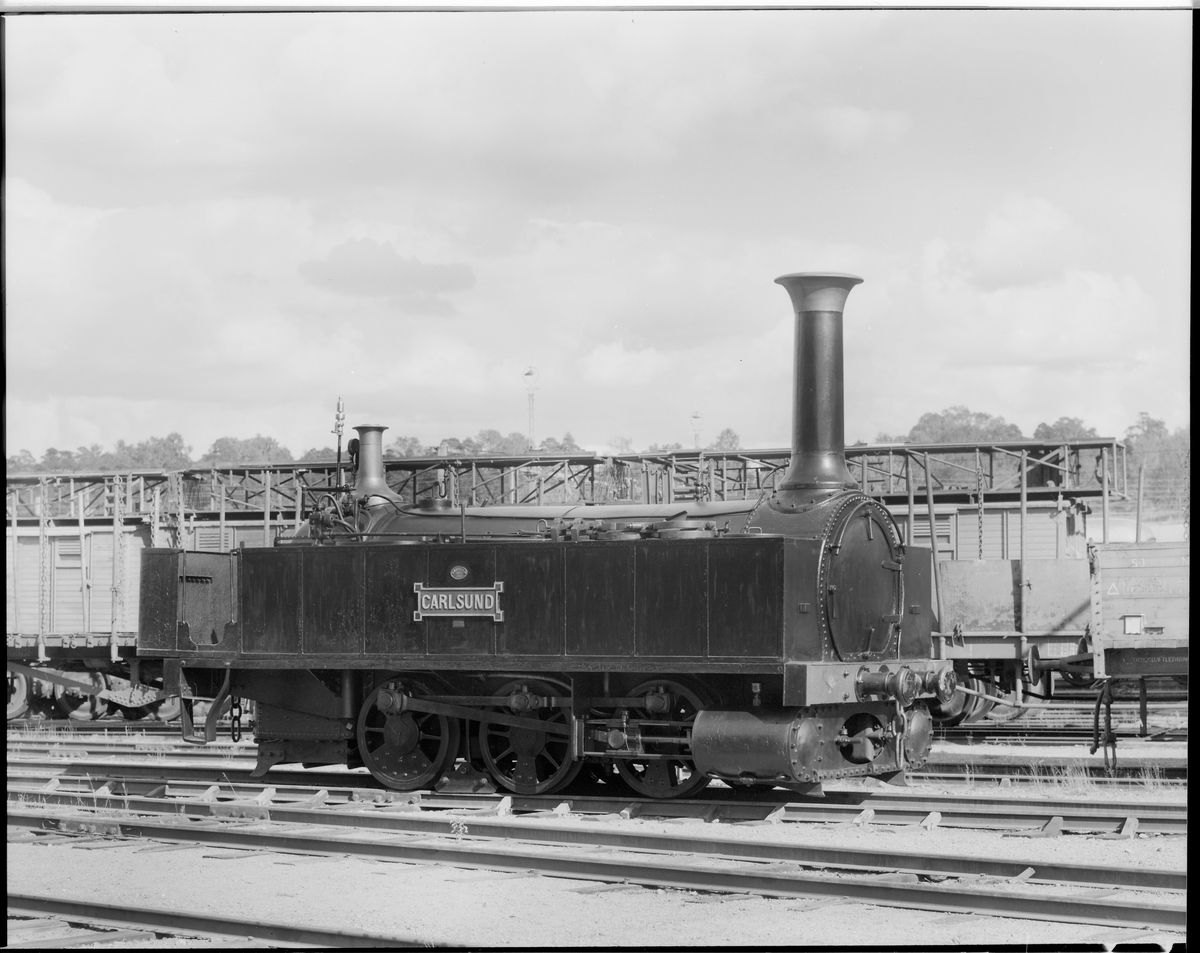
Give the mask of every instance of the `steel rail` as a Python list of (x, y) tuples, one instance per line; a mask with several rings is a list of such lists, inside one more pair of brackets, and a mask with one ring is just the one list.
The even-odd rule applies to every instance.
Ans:
[[(700, 817), (725, 821), (760, 820), (782, 805), (786, 821), (833, 822), (854, 820), (864, 809), (875, 810), (875, 821), (884, 824), (916, 824), (937, 812), (944, 827), (1016, 830), (1044, 824), (1057, 815), (1063, 819), (1063, 830), (1084, 833), (1116, 832), (1129, 818), (1136, 818), (1143, 833), (1187, 833), (1187, 804), (1131, 801), (1059, 800), (1037, 801), (1019, 797), (998, 797), (973, 794), (938, 795), (881, 791), (857, 792), (832, 790), (822, 798), (800, 801), (785, 791), (760, 792), (752, 799), (739, 799), (739, 791), (719, 792), (726, 796), (671, 800), (640, 799), (629, 794), (512, 796), (513, 812), (541, 812), (566, 801), (575, 813), (616, 814), (629, 809), (645, 817)], [(22, 784), (22, 769), (38, 768), (58, 781), (101, 785), (148, 781), (164, 786), (164, 775), (169, 772), (175, 780), (212, 785), (260, 784), (247, 771), (207, 769), (155, 764), (75, 761), (66, 765), (54, 762), (10, 762), (8, 768), (9, 787)], [(265, 784), (342, 790), (359, 799), (366, 793), (389, 797), (369, 778), (340, 772), (274, 772)], [(408, 800), (418, 796), (422, 806), (447, 809), (478, 807), (498, 803), (502, 795), (420, 793), (403, 795), (390, 795)], [(46, 780), (46, 774), (25, 774), (27, 781)], [(353, 785), (336, 785), (337, 781), (353, 781)]]
[(1104, 891), (1097, 895), (1065, 895), (1038, 883), (1029, 893), (1005, 883), (1006, 889), (992, 889), (977, 877), (964, 882), (936, 884), (913, 883), (868, 876), (844, 876), (806, 871), (786, 862), (741, 861), (732, 864), (713, 858), (688, 858), (670, 854), (644, 853), (620, 857), (608, 850), (593, 851), (507, 842), (478, 842), (466, 837), (433, 841), (396, 834), (397, 840), (384, 840), (376, 834), (368, 840), (334, 839), (312, 832), (247, 830), (219, 822), (192, 822), (187, 825), (58, 815), (10, 810), (8, 824), (33, 829), (52, 827), (117, 837), (143, 837), (234, 848), (344, 854), (385, 860), (513, 871), (535, 871), (549, 876), (695, 890), (734, 892), (783, 897), (834, 897), (904, 908), (1045, 920), (1172, 930), (1186, 929), (1186, 904), (1157, 902), (1138, 895)]
[[(349, 829), (451, 836), (468, 820), (473, 837), (516, 839), (546, 843), (719, 856), (731, 860), (781, 861), (807, 865), (889, 872), (899, 871), (924, 875), (1014, 877), (1024, 874), (1024, 879), (1085, 885), (1174, 890), (1186, 890), (1186, 871), (1050, 863), (868, 848), (819, 846), (779, 841), (748, 841), (731, 837), (599, 829), (594, 825), (530, 826), (529, 818), (420, 812), (417, 804), (403, 814), (388, 810), (365, 814), (359, 806), (292, 803), (277, 803), (262, 797), (221, 802), (108, 794), (92, 796), (85, 808), (204, 818), (243, 818), (295, 825), (322, 825)], [(80, 807), (78, 795), (53, 792), (26, 795), (25, 802)]]
[[(923, 769), (910, 775), (915, 780), (939, 784), (965, 784), (1012, 785), (1019, 787), (1060, 784), (1071, 788), (1076, 782), (1076, 778), (1051, 773), (1045, 774), (1026, 774), (991, 770), (993, 766), (986, 766), (984, 770), (978, 770), (979, 765), (962, 766), (964, 770), (956, 771), (949, 765), (939, 765), (936, 771)], [(1141, 773), (1112, 776), (1104, 775), (1088, 775), (1084, 778), (1079, 779), (1080, 783), (1105, 788), (1118, 788), (1145, 787), (1149, 785), (1186, 790), (1187, 780), (1185, 776), (1177, 778), (1173, 769), (1162, 776), (1150, 778)]]
[[(261, 940), (273, 942), (322, 948), (407, 948), (441, 945), (425, 940), (354, 931), (336, 931), (227, 916), (215, 916), (196, 912), (93, 902), (60, 896), (39, 896), (9, 891), (7, 895), (8, 913), (46, 915), (82, 920), (89, 924), (157, 928), (174, 933), (195, 933)], [(104, 936), (97, 936), (93, 942), (104, 942)]]

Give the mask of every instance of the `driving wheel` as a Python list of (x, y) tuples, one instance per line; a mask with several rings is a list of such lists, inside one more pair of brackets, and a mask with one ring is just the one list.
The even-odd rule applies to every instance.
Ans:
[[(569, 713), (562, 708), (540, 707), (517, 712), (511, 705), (491, 711), (518, 717), (529, 724), (517, 726), (486, 721), (485, 713), (479, 728), (480, 751), (487, 770), (500, 786), (523, 796), (549, 793), (570, 784), (582, 767), (582, 762), (570, 759), (570, 734), (561, 730), (570, 728)], [(570, 695), (567, 685), (539, 679), (518, 679), (504, 685), (492, 694), (499, 696), (541, 697)]]
[(617, 770), (628, 785), (636, 792), (644, 796), (662, 799), (685, 797), (707, 787), (710, 779), (696, 771), (690, 748), (684, 741), (698, 712), (705, 706), (696, 692), (681, 683), (665, 679), (654, 679), (642, 683), (627, 694), (631, 697), (646, 697), (645, 707), (618, 710), (617, 716), (643, 722), (642, 745), (645, 757), (622, 758), (616, 759)]
[(360, 711), (357, 726), (358, 750), (364, 764), (374, 777), (389, 788), (405, 791), (422, 789), (436, 782), (457, 755), (460, 741), (460, 722), (456, 718), (409, 710), (398, 711), (386, 703), (381, 710), (380, 695), (386, 692), (385, 703), (402, 695), (418, 696), (433, 694), (424, 683), (410, 679), (392, 678), (379, 685), (367, 697)]

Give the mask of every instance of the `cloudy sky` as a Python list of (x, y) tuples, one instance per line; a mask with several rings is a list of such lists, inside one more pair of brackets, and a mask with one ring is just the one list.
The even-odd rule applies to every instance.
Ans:
[(768, 12), (20, 16), (6, 20), (6, 453), (181, 434), (199, 456), (218, 436), (274, 435), (296, 453), (329, 444), (335, 400), (345, 397), (348, 424), (379, 423), (428, 443), (481, 430), (526, 431), (525, 367), (538, 368), (536, 439), (571, 432), (581, 445), (693, 443), (692, 414), (700, 413), (703, 443), (730, 426), (753, 448), (789, 442), (792, 316), (776, 275), (824, 268), (863, 276), (846, 309), (847, 441), (907, 431), (922, 413), (961, 404), (1032, 429), (1065, 414), (1119, 437), (1143, 410), (1175, 427), (1189, 422), (1191, 12), (939, 12), (863, 10)]

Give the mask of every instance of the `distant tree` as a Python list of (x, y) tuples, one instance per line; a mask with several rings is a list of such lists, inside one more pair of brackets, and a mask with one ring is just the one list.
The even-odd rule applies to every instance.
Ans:
[(36, 472), (39, 468), (38, 460), (27, 450), (23, 449), (16, 454), (6, 457), (6, 472)]
[(456, 438), (446, 438), (441, 441), (436, 449), (436, 455), (441, 456), (457, 457), (464, 456), (476, 456), (481, 454), (482, 448), (473, 438), (460, 439)]
[(1025, 439), (1019, 427), (1006, 421), (1002, 417), (973, 412), (961, 405), (949, 408), (939, 413), (925, 413), (905, 438), (905, 443), (916, 444), (939, 443), (975, 443), (991, 441), (1012, 441)]
[(1061, 417), (1052, 424), (1040, 423), (1034, 431), (1033, 439), (1053, 442), (1079, 439), (1096, 438), (1098, 434), (1094, 427), (1088, 427), (1080, 418), (1066, 417)]
[(392, 458), (422, 456), (427, 455), (429, 452), (419, 439), (411, 436), (397, 436), (389, 443), (384, 452), (385, 458)]
[(45, 452), (37, 469), (41, 472), (67, 472), (77, 470), (78, 466), (75, 454), (71, 451), (62, 451), (52, 447)]
[[(971, 411), (967, 407), (958, 405), (937, 413), (925, 413), (905, 436), (901, 437), (880, 433), (876, 438), (879, 443), (930, 444), (963, 443), (976, 444), (1021, 440), (1025, 439), (1019, 427), (1006, 421), (1001, 417)], [(976, 482), (970, 471), (975, 469), (974, 456), (965, 454), (951, 455), (937, 454), (945, 463), (931, 463), (935, 485), (973, 487)], [(995, 465), (995, 476), (998, 484), (1013, 479), (1018, 466), (1007, 458), (1001, 458)]]
[(623, 436), (614, 436), (609, 439), (608, 443), (612, 450), (616, 454), (631, 454), (635, 452), (631, 439)]
[(39, 463), (27, 451), (23, 451), (15, 458), (7, 458), (7, 469), (11, 471), (29, 469), (38, 472), (84, 472), (146, 470), (154, 469), (177, 470), (192, 466), (191, 447), (184, 444), (183, 439), (178, 433), (172, 433), (165, 437), (151, 437), (137, 444), (130, 444), (120, 439), (112, 451), (105, 451), (98, 443), (72, 451), (49, 448)]
[(185, 445), (180, 434), (174, 432), (165, 437), (151, 437), (137, 444), (127, 444), (123, 441), (118, 441), (112, 453), (108, 457), (111, 462), (105, 469), (153, 469), (158, 468), (170, 470), (184, 469), (192, 465), (191, 452), (192, 448)]
[(737, 433), (729, 428), (725, 428), (719, 434), (715, 441), (707, 447), (708, 450), (723, 451), (735, 451), (740, 449), (740, 439)]
[(1126, 430), (1126, 444), (1136, 444), (1140, 442), (1146, 444), (1163, 441), (1170, 436), (1165, 421), (1153, 418), (1145, 411), (1139, 413), (1138, 420)]
[(529, 442), (527, 436), (513, 431), (506, 436), (501, 435), (499, 431), (493, 429), (481, 430), (474, 439), (481, 448), (480, 452), (487, 455), (507, 456), (524, 453), (528, 451)]
[(683, 449), (682, 444), (677, 442), (676, 443), (664, 444), (663, 445), (655, 444), (650, 446), (647, 451), (649, 453), (666, 453), (677, 450)]
[(1150, 417), (1146, 412), (1141, 412), (1136, 422), (1126, 430), (1125, 443), (1128, 459), (1129, 490), (1131, 495), (1137, 492), (1138, 472), (1145, 465), (1144, 499), (1151, 508), (1179, 512), (1187, 507), (1190, 491), (1190, 425), (1178, 429), (1172, 433), (1168, 430), (1165, 421)]
[[(336, 461), (337, 455), (336, 449), (329, 447), (318, 449), (313, 447), (307, 451), (301, 456), (297, 462), (302, 463)], [(347, 458), (343, 450), (343, 459)]]
[(215, 441), (211, 448), (198, 462), (202, 466), (211, 466), (270, 463), (287, 463), (294, 462), (291, 452), (274, 438), (257, 435), (251, 438), (222, 437)]
[(550, 437), (543, 440), (539, 448), (542, 452), (563, 455), (577, 454), (587, 452), (579, 447), (572, 436), (569, 432), (564, 435), (562, 442)]

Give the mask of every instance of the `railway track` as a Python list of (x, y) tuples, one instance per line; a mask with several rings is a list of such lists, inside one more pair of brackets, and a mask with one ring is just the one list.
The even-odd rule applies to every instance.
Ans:
[[(1088, 799), (927, 795), (915, 789), (830, 790), (823, 799), (803, 799), (783, 790), (745, 793), (714, 786), (703, 798), (649, 802), (594, 784), (583, 794), (511, 798), (496, 794), (402, 793), (381, 789), (370, 776), (336, 769), (273, 770), (268, 783), (252, 780), (251, 747), (224, 742), (177, 757), (173, 742), (155, 731), (143, 736), (95, 732), (9, 740), (8, 819), (11, 840), (117, 850), (168, 849), (349, 856), (386, 862), (448, 865), (515, 875), (537, 874), (594, 883), (594, 889), (664, 887), (712, 894), (799, 898), (818, 905), (850, 901), (914, 909), (1102, 925), (1118, 929), (1182, 931), (1186, 926), (1185, 872), (888, 850), (886, 841), (863, 848), (794, 843), (798, 823), (822, 824), (980, 828), (1036, 837), (1072, 832), (1126, 838), (1142, 833), (1186, 833), (1186, 805)], [(227, 931), (190, 926), (195, 933), (255, 938), (260, 945), (307, 945), (269, 932), (279, 924), (259, 924), (260, 933), (239, 924)], [(628, 820), (715, 822), (724, 826), (655, 834)], [(321, 946), (414, 945), (408, 938), (383, 937), (362, 945), (343, 938), (317, 940)], [(155, 928), (113, 915), (101, 921), (106, 928), (137, 933)], [(791, 840), (738, 836), (744, 824), (791, 834)], [(152, 916), (182, 916), (176, 912), (157, 910)], [(42, 913), (62, 921), (53, 907)]]
[(292, 924), (216, 915), (197, 911), (102, 903), (66, 897), (9, 892), (7, 896), (8, 922), (8, 949), (54, 949), (78, 946), (117, 948), (168, 937), (182, 944), (212, 948), (257, 948), (290, 947), (328, 949), (339, 948), (412, 948), (438, 945), (425, 940), (352, 931), (321, 930)]
[[(985, 744), (953, 746), (940, 741), (935, 744), (927, 764), (909, 775), (913, 780), (960, 784), (975, 783), (1017, 785), (1088, 782), (1109, 787), (1161, 787), (1186, 785), (1187, 753), (1169, 746), (1132, 748), (1127, 744), (1120, 749), (1118, 769), (1110, 770), (1101, 758), (1066, 751), (1050, 756), (1044, 751), (1025, 757), (1021, 752)], [(10, 732), (8, 743), (10, 757), (24, 759), (37, 756), (62, 761), (124, 757), (143, 759), (170, 760), (173, 764), (210, 765), (217, 763), (244, 773), (253, 769), (255, 751), (249, 744), (220, 741), (201, 748), (181, 743), (174, 735), (157, 732), (138, 734), (90, 732), (57, 734), (36, 732)], [(278, 778), (284, 769), (274, 768), (269, 777)]]
[(1142, 929), (1181, 930), (1186, 926), (1185, 872), (1055, 864), (867, 848), (826, 847), (707, 834), (655, 834), (571, 818), (573, 802), (524, 818), (514, 817), (510, 798), (470, 810), (428, 812), (419, 799), (275, 805), (275, 794), (218, 802), (180, 798), (158, 817), (147, 815), (156, 799), (103, 795), (96, 803), (101, 812), (61, 802), (79, 798), (51, 793), (16, 803), (10, 790), (8, 824), (30, 840), (151, 849), (160, 845), (325, 855), (332, 854), (394, 862), (447, 865), (497, 871), (528, 872), (576, 880), (779, 897), (841, 899), (922, 910), (993, 915)]
[[(823, 798), (802, 798), (783, 790), (754, 792), (752, 796), (726, 788), (710, 787), (704, 797), (660, 801), (640, 798), (605, 785), (591, 785), (574, 795), (515, 796), (509, 799), (510, 809), (519, 813), (547, 811), (566, 803), (575, 814), (694, 818), (720, 822), (761, 821), (773, 816), (781, 820), (826, 823), (861, 821), (867, 811), (876, 824), (928, 823), (934, 815), (941, 826), (1013, 831), (1052, 824), (1057, 817), (1062, 830), (1083, 833), (1114, 833), (1132, 825), (1148, 833), (1186, 833), (1186, 805), (1143, 801), (989, 796), (976, 794), (936, 795), (908, 789), (828, 790)], [(322, 803), (405, 803), (446, 810), (485, 808), (501, 803), (501, 794), (400, 793), (383, 790), (368, 775), (326, 770), (275, 770), (267, 783), (250, 778), (250, 766), (238, 767), (233, 763), (194, 765), (139, 760), (77, 759), (68, 761), (9, 757), (8, 768), (8, 798), (44, 799), (120, 808), (130, 798), (150, 813), (188, 812), (188, 798), (205, 798), (207, 803), (267, 796), (303, 802), (322, 794)]]

